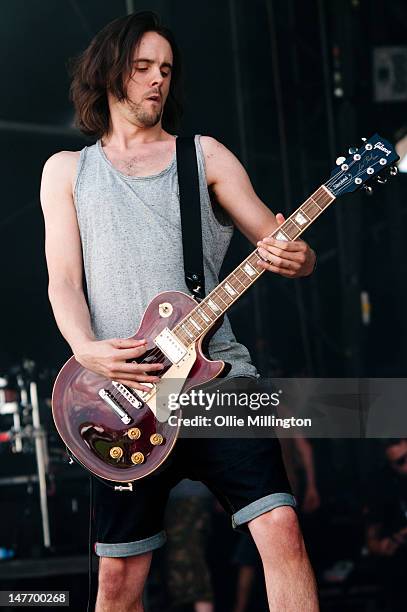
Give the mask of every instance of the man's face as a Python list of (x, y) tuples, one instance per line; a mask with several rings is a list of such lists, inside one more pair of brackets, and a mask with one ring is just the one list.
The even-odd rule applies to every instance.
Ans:
[(164, 107), (169, 91), (173, 58), (171, 47), (167, 40), (155, 32), (146, 32), (134, 52), (133, 61), (133, 69), (125, 85), (127, 89), (127, 100), (118, 103), (121, 113), (133, 124), (142, 127), (151, 127), (156, 125), (161, 119)]
[(407, 476), (407, 440), (402, 440), (402, 441), (394, 445), (387, 448), (386, 453), (387, 458), (392, 468), (400, 475)]

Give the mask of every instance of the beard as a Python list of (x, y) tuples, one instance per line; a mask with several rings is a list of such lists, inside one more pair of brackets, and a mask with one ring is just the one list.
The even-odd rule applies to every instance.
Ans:
[(143, 101), (139, 103), (128, 100), (127, 102), (130, 115), (133, 120), (139, 125), (146, 127), (152, 127), (158, 124), (162, 116), (163, 108), (161, 104), (157, 109), (147, 109)]

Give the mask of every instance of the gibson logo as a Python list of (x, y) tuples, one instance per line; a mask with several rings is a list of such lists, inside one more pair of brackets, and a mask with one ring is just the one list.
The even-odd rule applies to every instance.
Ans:
[(336, 190), (347, 182), (352, 178), (350, 174), (345, 174), (338, 182), (332, 185), (332, 188)]
[(386, 156), (390, 155), (391, 151), (384, 146), (382, 142), (378, 142), (374, 145), (374, 149), (378, 149), (386, 153)]

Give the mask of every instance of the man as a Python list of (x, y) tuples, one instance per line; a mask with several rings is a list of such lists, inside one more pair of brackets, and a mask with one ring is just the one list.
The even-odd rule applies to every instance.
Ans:
[(406, 567), (407, 557), (407, 439), (389, 439), (383, 441), (383, 447), (386, 463), (381, 474), (375, 476), (373, 480), (369, 499), (365, 508), (366, 522), (366, 538), (368, 549), (377, 559), (379, 563), (379, 574), (385, 589), (390, 609), (394, 612), (405, 610), (407, 593), (406, 583), (407, 575)]
[[(127, 338), (136, 330), (146, 304), (159, 290), (187, 290), (184, 281), (175, 156), (175, 137), (165, 129), (178, 112), (179, 53), (171, 33), (148, 11), (115, 20), (98, 33), (75, 66), (72, 93), (79, 125), (84, 132), (98, 137), (97, 143), (78, 152), (60, 152), (50, 158), (44, 167), (41, 195), (46, 227), (46, 252), (49, 275), (49, 295), (56, 321), (79, 363), (97, 373), (137, 389), (143, 389), (142, 383), (158, 381), (159, 365), (132, 363), (144, 353), (144, 342)], [(96, 551), (101, 558), (96, 611), (141, 611), (143, 586), (149, 570), (151, 551), (164, 543), (163, 513), (170, 488), (183, 477), (205, 481), (234, 519), (234, 526), (250, 529), (264, 563), (270, 610), (313, 611), (318, 607), (313, 576), (302, 539), (278, 444), (275, 440), (180, 440), (163, 471), (137, 482), (134, 493), (119, 493), (96, 481), (95, 517), (97, 538)], [(316, 256), (304, 242), (278, 242), (267, 237), (280, 222), (255, 194), (245, 170), (234, 155), (212, 137), (195, 137), (199, 168), (204, 241), (205, 273), (208, 291), (217, 284), (217, 275), (231, 237), (233, 222), (253, 244), (259, 245), (264, 269), (292, 278), (311, 274)], [(227, 317), (208, 345), (211, 358), (223, 358), (231, 364), (230, 377), (256, 378), (257, 374), (247, 351), (234, 337)], [(82, 265), (85, 270), (87, 301), (83, 291)], [(216, 200), (211, 204), (208, 188)]]

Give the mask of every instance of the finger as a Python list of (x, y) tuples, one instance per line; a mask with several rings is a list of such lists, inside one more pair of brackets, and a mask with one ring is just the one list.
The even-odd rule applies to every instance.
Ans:
[(116, 382), (120, 383), (132, 389), (143, 391), (150, 391), (152, 390), (148, 387), (143, 385), (137, 382), (124, 378), (122, 379), (115, 379), (115, 383)]
[(264, 243), (260, 241), (258, 244), (258, 250), (262, 249), (280, 258), (297, 262), (301, 264), (306, 262), (307, 257), (306, 249), (302, 248), (298, 250), (294, 251), (285, 249), (277, 246)]
[(259, 247), (258, 251), (261, 256), (266, 262), (271, 264), (280, 269), (292, 270), (296, 272), (300, 269), (301, 263), (296, 260), (281, 258), (276, 255)]
[(124, 338), (114, 338), (110, 340), (110, 342), (115, 348), (125, 349), (129, 348), (138, 347), (147, 344), (147, 340), (143, 338), (144, 339)]
[(305, 253), (309, 248), (306, 242), (300, 239), (292, 241), (284, 240), (278, 240), (270, 236), (266, 236), (257, 243), (258, 246), (272, 246), (281, 249), (282, 251), (303, 252)]
[(140, 364), (136, 362), (134, 363), (128, 363), (124, 362), (124, 363), (115, 364), (114, 370), (122, 374), (139, 374), (145, 372), (157, 371), (161, 371), (164, 367), (164, 365), (160, 363), (154, 363), (150, 364), (144, 363)]
[(114, 349), (112, 356), (115, 361), (124, 361), (138, 358), (142, 356), (146, 351), (146, 345), (142, 345), (134, 348), (122, 349)]
[(276, 220), (278, 224), (278, 225), (282, 225), (285, 221), (285, 219), (282, 213), (277, 213), (276, 216)]
[(290, 270), (285, 268), (282, 268), (272, 264), (265, 262), (262, 260), (257, 260), (257, 264), (264, 269), (286, 277), (289, 278), (295, 277), (296, 273), (294, 270)]
[(134, 382), (139, 382), (144, 383), (142, 382), (155, 383), (160, 381), (160, 377), (155, 375), (148, 375), (142, 372), (137, 373), (125, 372), (125, 373), (118, 371), (111, 371), (111, 379), (116, 380), (123, 377)]

